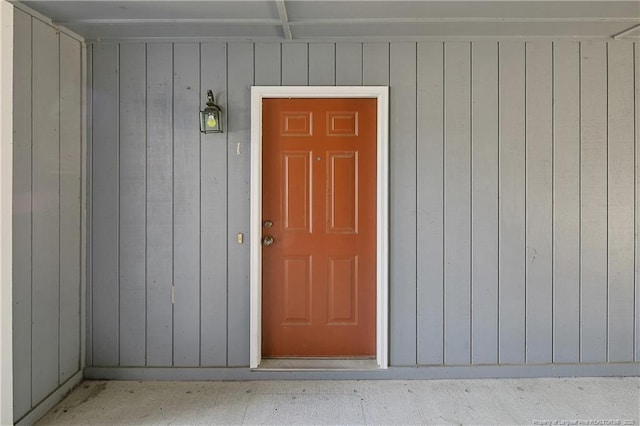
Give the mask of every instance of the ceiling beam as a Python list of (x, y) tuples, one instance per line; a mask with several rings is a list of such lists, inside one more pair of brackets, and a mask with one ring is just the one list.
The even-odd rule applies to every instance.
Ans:
[(275, 26), (281, 24), (281, 21), (276, 19), (253, 19), (213, 18), (178, 18), (156, 19), (149, 19), (124, 18), (120, 19), (83, 19), (61, 20), (56, 20), (55, 23), (61, 25), (77, 24), (100, 25), (115, 25), (138, 24), (191, 24), (195, 23), (228, 24), (264, 25), (270, 25)]
[(288, 17), (284, 0), (275, 0), (276, 5), (281, 23), (284, 35), (286, 39), (291, 40), (293, 39)]
[(617, 22), (637, 22), (640, 17), (600, 18), (602, 17), (580, 18), (567, 17), (561, 18), (531, 18), (523, 17), (515, 18), (511, 17), (505, 18), (479, 17), (405, 17), (397, 18), (380, 17), (376, 18), (338, 18), (304, 19), (288, 20), (289, 26), (317, 25), (340, 24), (350, 25), (355, 24), (375, 24), (398, 23), (562, 23)]

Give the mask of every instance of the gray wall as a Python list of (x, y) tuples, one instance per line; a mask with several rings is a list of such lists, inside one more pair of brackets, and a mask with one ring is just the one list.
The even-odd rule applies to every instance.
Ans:
[(14, 419), (19, 420), (81, 370), (81, 237), (82, 97), (82, 47), (80, 42), (22, 11), (15, 8), (14, 60), (13, 275)]
[[(493, 364), (608, 363), (637, 361), (640, 356), (637, 253), (638, 133), (640, 45), (627, 42), (482, 42), (314, 43), (99, 43), (91, 45), (91, 209), (88, 360), (89, 366), (247, 366), (249, 361), (249, 244), (237, 245), (236, 233), (249, 231), (250, 85), (390, 85), (390, 362), (392, 366)], [(197, 119), (207, 89), (212, 89), (225, 111), (227, 132), (220, 135), (200, 135)], [(175, 304), (171, 303), (171, 285), (175, 285)]]

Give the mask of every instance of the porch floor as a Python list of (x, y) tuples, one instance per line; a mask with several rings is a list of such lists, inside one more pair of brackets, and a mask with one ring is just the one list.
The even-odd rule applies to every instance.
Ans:
[(38, 424), (152, 424), (157, 425), (180, 424), (393, 424), (615, 424), (640, 425), (640, 378), (573, 378), (400, 381), (280, 381), (176, 382), (85, 381), (49, 412)]

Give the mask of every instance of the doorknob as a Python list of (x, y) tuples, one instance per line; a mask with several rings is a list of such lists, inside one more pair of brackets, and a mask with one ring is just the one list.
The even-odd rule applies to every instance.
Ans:
[(265, 235), (262, 240), (262, 244), (265, 246), (269, 246), (273, 244), (274, 243), (274, 239), (272, 236), (268, 235)]

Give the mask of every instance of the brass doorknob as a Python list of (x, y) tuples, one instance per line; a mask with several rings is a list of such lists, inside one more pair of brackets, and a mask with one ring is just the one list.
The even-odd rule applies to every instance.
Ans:
[(262, 240), (262, 244), (265, 246), (269, 246), (273, 244), (274, 243), (274, 239), (272, 236), (268, 235), (265, 235)]

